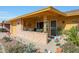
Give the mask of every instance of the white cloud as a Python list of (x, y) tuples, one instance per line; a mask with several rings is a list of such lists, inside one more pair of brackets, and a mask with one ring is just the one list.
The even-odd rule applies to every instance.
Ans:
[(9, 12), (4, 11), (0, 11), (0, 14), (9, 14)]
[(13, 18), (10, 16), (0, 16), (0, 18)]
[(12, 14), (6, 11), (0, 11), (0, 22), (4, 20), (7, 20), (14, 17)]
[(0, 21), (1, 23), (4, 19), (5, 21), (13, 18), (16, 16), (0, 16)]

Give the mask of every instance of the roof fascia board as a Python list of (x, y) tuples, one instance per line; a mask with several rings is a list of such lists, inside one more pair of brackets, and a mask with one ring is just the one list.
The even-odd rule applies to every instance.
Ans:
[(32, 16), (32, 15), (40, 13), (46, 11), (50, 10), (55, 12), (61, 15), (66, 16), (66, 14), (65, 13), (58, 10), (51, 6), (50, 6), (46, 8), (44, 8), (42, 9), (28, 14), (24, 14), (24, 15), (13, 18), (7, 21), (11, 21), (24, 17)]

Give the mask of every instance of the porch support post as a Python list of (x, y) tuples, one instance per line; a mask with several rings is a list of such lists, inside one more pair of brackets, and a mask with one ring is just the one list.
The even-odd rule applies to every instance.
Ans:
[(22, 31), (22, 18), (18, 18), (20, 19), (17, 19), (17, 25), (16, 30), (17, 28), (17, 33)]
[(47, 16), (45, 16), (43, 17), (44, 23), (43, 31), (46, 32), (47, 32)]

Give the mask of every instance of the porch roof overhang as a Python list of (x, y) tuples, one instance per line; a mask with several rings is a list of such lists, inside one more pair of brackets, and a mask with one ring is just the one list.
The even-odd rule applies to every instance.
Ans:
[(21, 18), (29, 18), (35, 16), (37, 16), (41, 14), (42, 16), (44, 14), (45, 15), (47, 11), (49, 15), (49, 12), (51, 14), (55, 13), (56, 14), (61, 15), (65, 17), (69, 17), (73, 16), (71, 17), (75, 16), (79, 16), (79, 10), (77, 10), (66, 12), (62, 12), (58, 10), (51, 6), (50, 6), (46, 8), (44, 8), (42, 9), (31, 13), (22, 15), (11, 19), (6, 22), (12, 22), (20, 19)]
[(52, 14), (54, 12), (57, 14), (64, 16), (66, 16), (66, 14), (50, 6), (50, 7), (45, 8), (31, 13), (20, 16), (19, 16), (15, 18), (10, 19), (8, 22), (16, 21), (17, 20), (21, 18), (25, 18), (23, 17), (27, 18), (32, 16), (41, 14), (47, 12), (47, 11), (51, 13)]
[(67, 17), (79, 16), (79, 14), (78, 13), (74, 14), (76, 13), (72, 14), (67, 14), (66, 18)]
[(68, 11), (64, 13), (68, 16), (79, 16), (79, 10), (71, 10), (73, 11)]

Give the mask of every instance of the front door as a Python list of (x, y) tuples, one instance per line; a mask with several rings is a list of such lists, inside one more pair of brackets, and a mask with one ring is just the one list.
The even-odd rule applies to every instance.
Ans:
[(56, 36), (56, 21), (51, 21), (51, 34), (52, 36)]

